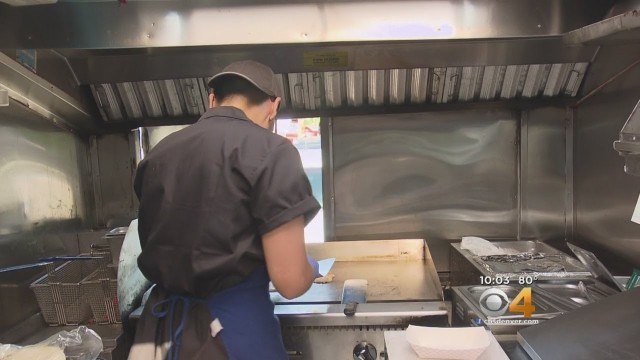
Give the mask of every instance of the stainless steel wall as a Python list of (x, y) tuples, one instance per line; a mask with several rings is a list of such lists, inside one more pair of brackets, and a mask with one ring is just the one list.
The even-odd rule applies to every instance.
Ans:
[(571, 148), (567, 153), (567, 129), (571, 126), (566, 118), (567, 110), (559, 107), (546, 107), (524, 112), (522, 116), (521, 128), (520, 195), (521, 212), (520, 233), (520, 240), (535, 240), (557, 242), (563, 242), (565, 238), (571, 236), (566, 225), (570, 225), (571, 217), (567, 223), (567, 216), (571, 211), (571, 188), (567, 185), (570, 180), (571, 172), (571, 167), (567, 167), (567, 157), (571, 157)]
[(544, 107), (521, 112), (502, 110), (473, 110), (411, 114), (344, 117), (333, 118), (325, 128), (332, 136), (324, 145), (331, 148), (324, 161), (333, 164), (333, 169), (325, 170), (325, 186), (330, 188), (325, 200), (326, 237), (331, 240), (426, 237), (438, 271), (448, 271), (450, 243), (468, 235), (474, 235), (496, 240), (531, 239), (562, 243), (569, 234), (566, 226), (571, 223), (571, 185), (571, 167), (566, 167), (567, 159), (571, 159), (566, 132), (570, 125), (566, 118), (566, 109), (558, 107)]
[[(638, 66), (607, 87), (600, 93), (584, 102), (575, 112), (575, 146), (574, 157), (576, 228), (575, 241), (598, 254), (606, 265), (619, 272), (628, 272), (632, 265), (640, 266), (640, 225), (629, 222), (640, 191), (640, 178), (625, 174), (623, 170), (624, 160), (613, 150), (612, 145), (628, 116), (640, 97), (640, 67)], [(640, 50), (638, 46), (621, 45), (601, 48), (588, 74), (583, 93), (587, 93), (640, 57)]]
[[(19, 103), (11, 101), (10, 106), (0, 108), (0, 267), (29, 263), (45, 255), (62, 254), (77, 254), (79, 245), (76, 233), (81, 228), (90, 226), (91, 203), (88, 182), (88, 149), (87, 142), (66, 131), (59, 129)], [(0, 333), (37, 311), (35, 299), (28, 286), (39, 271), (24, 271), (0, 274)]]
[(492, 238), (513, 238), (517, 237), (518, 203), (518, 113), (503, 111), (464, 111), (333, 118), (333, 191), (335, 195), (333, 210), (334, 230), (333, 237), (338, 239), (361, 238), (387, 238), (413, 236), (452, 240), (465, 235), (474, 235)]
[[(87, 173), (87, 148), (86, 143), (70, 133), (59, 129), (43, 120), (20, 104), (12, 101), (9, 107), (0, 107), (0, 185), (3, 189), (0, 193), (0, 235), (8, 235), (20, 233), (53, 223), (74, 222), (81, 224), (86, 218), (85, 194), (83, 184), (83, 178)], [(1, 258), (6, 253), (0, 253)]]
[(133, 182), (136, 166), (136, 153), (134, 137), (134, 132), (130, 133), (110, 134), (91, 138), (91, 147), (92, 177), (96, 210), (96, 226), (105, 226), (109, 228), (120, 226), (128, 226), (131, 220), (137, 217), (137, 200), (133, 188)]

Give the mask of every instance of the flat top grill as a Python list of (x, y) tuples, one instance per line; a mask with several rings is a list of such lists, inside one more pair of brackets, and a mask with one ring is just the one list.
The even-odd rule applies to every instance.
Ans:
[(271, 293), (271, 300), (277, 304), (337, 304), (341, 303), (344, 281), (350, 279), (363, 279), (368, 281), (367, 298), (367, 303), (422, 301), (441, 301), (443, 297), (439, 279), (428, 249), (423, 240), (379, 240), (375, 241), (356, 241), (315, 244), (308, 244), (308, 252), (317, 259), (336, 257), (336, 261), (331, 271), (335, 276), (332, 282), (325, 284), (313, 284), (309, 291), (300, 297), (290, 300), (286, 299), (276, 292)]
[(271, 300), (277, 304), (293, 304), (341, 303), (344, 281), (348, 279), (364, 279), (368, 281), (367, 296), (367, 302), (433, 301), (442, 299), (442, 290), (437, 284), (437, 273), (432, 273), (428, 270), (433, 264), (425, 260), (412, 260), (400, 261), (336, 261), (331, 271), (336, 276), (332, 282), (325, 284), (313, 284), (310, 290), (300, 297), (290, 300), (286, 299), (276, 292), (271, 293)]

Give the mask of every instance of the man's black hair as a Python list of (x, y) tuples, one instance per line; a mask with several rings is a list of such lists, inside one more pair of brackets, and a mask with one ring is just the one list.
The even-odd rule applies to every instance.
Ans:
[(212, 90), (217, 102), (222, 102), (231, 95), (240, 95), (246, 98), (249, 104), (253, 106), (261, 104), (271, 98), (270, 96), (263, 92), (246, 79), (235, 75), (225, 75), (216, 80), (216, 86), (218, 87), (212, 89)]

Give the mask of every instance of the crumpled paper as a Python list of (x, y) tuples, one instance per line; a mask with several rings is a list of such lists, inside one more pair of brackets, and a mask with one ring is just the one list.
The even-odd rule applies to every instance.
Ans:
[(503, 255), (507, 255), (510, 253), (503, 249), (482, 238), (478, 237), (470, 236), (462, 237), (462, 241), (460, 247), (462, 249), (470, 251), (473, 255), (480, 256)]

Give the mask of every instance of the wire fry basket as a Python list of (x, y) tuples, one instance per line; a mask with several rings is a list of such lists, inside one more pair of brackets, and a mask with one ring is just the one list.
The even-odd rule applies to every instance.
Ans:
[(49, 326), (64, 325), (78, 325), (88, 320), (91, 316), (91, 311), (85, 298), (85, 295), (81, 288), (81, 280), (96, 266), (94, 261), (73, 261), (68, 261), (57, 267), (52, 263), (46, 265), (47, 273), (29, 286), (33, 290), (45, 321)]
[(81, 285), (83, 290), (86, 295), (95, 319), (98, 324), (107, 324), (120, 323), (121, 321), (117, 291), (117, 272), (115, 266), (110, 265), (106, 267), (101, 267), (96, 270), (90, 275), (82, 281)]

